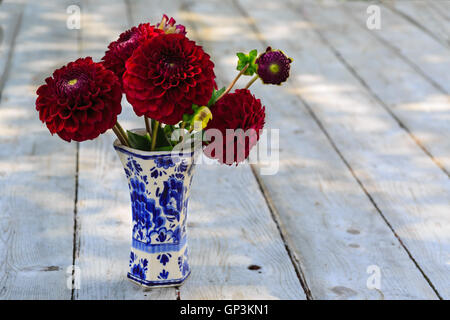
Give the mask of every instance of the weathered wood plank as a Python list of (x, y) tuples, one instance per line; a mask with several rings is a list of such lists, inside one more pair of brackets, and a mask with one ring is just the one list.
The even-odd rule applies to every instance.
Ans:
[(6, 81), (0, 106), (0, 281), (0, 299), (71, 299), (71, 272), (73, 244), (73, 221), (75, 185), (76, 145), (66, 143), (55, 136), (51, 136), (45, 126), (40, 123), (35, 109), (36, 89), (55, 68), (65, 64), (65, 60), (76, 55), (77, 48), (76, 31), (68, 30), (65, 25), (66, 9), (70, 1), (41, 1), (28, 3), (23, 16), (21, 29), (16, 40), (15, 52), (11, 61), (9, 76)]
[[(448, 72), (450, 69), (450, 49), (410, 22), (384, 6), (380, 6), (381, 22), (381, 30), (375, 30), (372, 35), (380, 38), (398, 51), (408, 63), (412, 65), (425, 75), (438, 87), (450, 94), (450, 76)], [(355, 1), (348, 5), (349, 11), (362, 25), (366, 25), (367, 14), (366, 13), (367, 4)]]
[[(251, 10), (255, 25), (262, 32), (259, 36), (271, 41), (272, 46), (284, 48), (288, 53), (297, 57), (292, 65), (293, 79), (295, 86), (291, 93), (302, 98), (312, 113), (351, 169), (353, 174), (389, 225), (396, 233), (417, 264), (435, 287), (442, 297), (449, 297), (449, 275), (448, 254), (450, 250), (448, 235), (449, 217), (448, 213), (450, 188), (449, 179), (414, 142), (406, 132), (400, 128), (390, 115), (370, 95), (318, 36), (315, 25), (307, 21), (302, 13), (306, 10), (305, 5), (297, 13), (280, 3), (270, 7), (271, 15), (266, 14), (264, 10), (267, 6), (256, 6), (254, 2), (245, 2), (246, 8)], [(404, 280), (413, 281), (401, 271), (396, 277), (405, 276)], [(427, 295), (425, 290), (409, 294)], [(282, 24), (275, 18), (283, 13)]]
[[(363, 299), (435, 298), (436, 296), (378, 213), (312, 118), (299, 99), (290, 93), (294, 88), (291, 81), (282, 87), (262, 86), (258, 81), (251, 89), (265, 103), (267, 115), (266, 128), (280, 128), (280, 167), (276, 175), (263, 175), (257, 170), (265, 166), (261, 164), (256, 171), (274, 205), (288, 244), (294, 251), (295, 258), (302, 269), (313, 298), (324, 299)], [(248, 51), (256, 47), (260, 51), (266, 47), (257, 38), (262, 36), (253, 32), (252, 23), (266, 21), (269, 25), (283, 33), (287, 31), (275, 21), (280, 15), (287, 15), (281, 9), (275, 10), (277, 4), (256, 5), (251, 2), (245, 10), (217, 2), (196, 2), (195, 6), (189, 8), (195, 13), (187, 14), (187, 18), (200, 24), (196, 35), (216, 59), (216, 71), (229, 80), (235, 73), (235, 50)], [(381, 291), (369, 290), (365, 284), (369, 275), (365, 272), (370, 265), (377, 265), (384, 271)], [(275, 43), (279, 48), (284, 49), (293, 57), (295, 64), (301, 58), (297, 50), (288, 50), (283, 38)], [(409, 274), (414, 280), (397, 277), (403, 272)], [(245, 12), (249, 7), (254, 18), (246, 17)], [(379, 244), (383, 242), (383, 251), (379, 250)], [(273, 42), (272, 36), (269, 45)]]
[[(176, 299), (176, 288), (146, 290), (132, 283), (126, 278), (131, 244), (131, 211), (128, 187), (122, 166), (112, 146), (114, 138), (113, 133), (109, 132), (92, 141), (80, 143), (79, 158), (79, 167), (77, 219), (77, 251), (76, 264), (80, 269), (80, 289), (75, 292), (75, 299)], [(83, 22), (82, 29), (82, 56), (91, 55), (96, 62), (101, 59), (109, 43), (117, 39), (120, 33), (129, 28), (126, 12), (126, 4), (122, 1), (108, 1), (86, 1), (82, 3)], [(127, 128), (142, 127), (143, 125), (133, 113), (131, 107), (124, 97), (122, 113), (119, 117), (119, 121)]]
[[(197, 166), (190, 203), (188, 225), (190, 252), (190, 262), (192, 269), (192, 275), (180, 289), (180, 299), (305, 299), (305, 295), (297, 277), (293, 266), (256, 181), (248, 164), (235, 167), (202, 164)], [(203, 40), (200, 33), (194, 31), (198, 22), (189, 15), (187, 11), (201, 9), (189, 7), (180, 12), (180, 5), (184, 8), (187, 4), (162, 1), (153, 2), (150, 9), (149, 4), (142, 2), (134, 2), (133, 18), (137, 19), (135, 23), (147, 20), (150, 11), (152, 20), (160, 18), (160, 14), (165, 13), (172, 15), (181, 23), (187, 27), (189, 37), (194, 40)], [(212, 58), (216, 63), (224, 57), (219, 55)], [(251, 270), (250, 265), (260, 266), (259, 270)], [(202, 2), (201, 7), (210, 5)], [(218, 80), (223, 83), (224, 77)]]
[(446, 0), (441, 0), (443, 1), (429, 1), (429, 5), (432, 7), (443, 16), (446, 20), (450, 21), (450, 1)]
[[(421, 147), (423, 147), (443, 170), (450, 176), (450, 96), (440, 91), (401, 58), (396, 52), (372, 35), (375, 31), (368, 30), (365, 25), (361, 25), (347, 13), (353, 3), (331, 2), (321, 3), (311, 2), (302, 8), (326, 39), (327, 44), (331, 47), (356, 75), (361, 81), (398, 121), (400, 125), (406, 128)], [(386, 29), (382, 32), (391, 32)]]
[[(435, 1), (423, 0), (395, 1), (389, 0), (383, 2), (386, 6), (422, 29), (432, 37), (446, 46), (450, 48), (450, 18), (445, 15), (446, 11), (443, 11), (439, 6), (435, 6), (435, 3), (443, 2), (447, 1)], [(449, 6), (446, 10), (450, 10)]]
[(4, 86), (14, 48), (15, 40), (21, 23), (24, 6), (22, 2), (15, 2), (7, 1), (0, 4), (0, 99), (1, 97), (1, 92)]

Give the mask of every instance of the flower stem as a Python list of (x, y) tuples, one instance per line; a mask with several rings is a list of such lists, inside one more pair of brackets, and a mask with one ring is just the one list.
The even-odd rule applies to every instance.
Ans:
[(115, 134), (121, 143), (122, 145), (129, 146), (127, 139), (123, 136), (120, 130), (116, 124), (112, 129)]
[(245, 72), (248, 68), (250, 65), (251, 64), (247, 64), (239, 73), (235, 78), (230, 84), (227, 88), (216, 100), (216, 102), (220, 99), (225, 95), (230, 92), (233, 87), (237, 81)]
[(260, 77), (257, 75), (255, 75), (247, 84), (245, 87), (245, 89), (247, 89)]
[(147, 116), (144, 116), (145, 125), (147, 133), (150, 135), (151, 135), (151, 129), (149, 120)]
[(152, 136), (151, 147), (151, 151), (154, 151), (155, 149), (157, 137), (158, 131), (158, 127), (159, 129), (160, 124), (159, 122), (155, 120), (154, 129), (153, 127)]
[(127, 135), (125, 131), (118, 121), (116, 121), (116, 125), (115, 125), (118, 129), (125, 140), (126, 141), (126, 145), (129, 146), (128, 139)]

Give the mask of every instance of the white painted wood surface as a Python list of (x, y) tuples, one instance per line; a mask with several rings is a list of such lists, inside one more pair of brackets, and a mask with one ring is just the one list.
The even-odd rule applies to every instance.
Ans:
[(450, 9), (450, 3), (448, 0), (444, 0), (442, 1), (429, 1), (431, 6), (435, 8), (437, 12), (439, 12), (446, 20), (450, 20), (450, 13), (449, 15)]
[[(400, 125), (406, 127), (414, 139), (430, 153), (434, 160), (450, 175), (450, 95), (444, 93), (437, 88), (425, 77), (421, 77), (396, 51), (384, 45), (374, 33), (378, 31), (369, 30), (365, 25), (360, 23), (360, 19), (349, 13), (352, 3), (344, 3), (334, 2), (315, 3), (311, 2), (301, 8), (309, 18), (318, 28), (328, 43), (360, 78), (373, 94), (394, 116), (398, 121)], [(392, 31), (386, 27), (380, 32), (388, 33)]]
[[(446, 0), (437, 1), (433, 0), (386, 0), (382, 3), (404, 17), (412, 23), (421, 28), (432, 37), (443, 43), (446, 46), (450, 48), (450, 17), (449, 13), (450, 7), (450, 2)], [(444, 7), (446, 3), (448, 7)]]
[(7, 68), (8, 64), (13, 52), (14, 42), (16, 38), (19, 28), (24, 7), (23, 3), (10, 1), (6, 1), (1, 4), (0, 19), (0, 91), (4, 84), (6, 73), (9, 68)]
[[(450, 49), (410, 22), (384, 6), (380, 6), (381, 24), (381, 30), (374, 32), (373, 36), (378, 36), (394, 47), (413, 65), (437, 84), (443, 88), (446, 93), (450, 93), (450, 73), (447, 71), (450, 70)], [(359, 1), (354, 1), (349, 7), (350, 11), (360, 23), (365, 25), (368, 16), (366, 13), (367, 3)], [(389, 32), (382, 31), (387, 29)]]
[[(190, 263), (193, 273), (180, 290), (180, 299), (305, 299), (304, 293), (269, 210), (249, 166), (245, 165), (234, 167), (200, 164), (197, 166), (191, 193), (188, 223), (188, 234), (190, 250)], [(135, 24), (149, 19), (155, 19), (155, 12), (165, 12), (176, 17), (178, 23), (184, 24), (191, 38), (196, 40), (202, 40), (195, 31), (200, 21), (190, 18), (186, 11), (191, 9), (189, 4), (181, 1), (176, 3), (163, 1), (149, 4), (143, 1), (132, 2), (132, 14)], [(222, 56), (213, 56), (213, 61), (221, 60)], [(260, 266), (258, 270), (249, 269), (251, 265)], [(224, 84), (223, 77), (217, 80)]]
[[(258, 81), (251, 88), (266, 106), (267, 117), (266, 128), (280, 128), (280, 169), (276, 175), (260, 175), (281, 221), (288, 245), (294, 249), (300, 267), (304, 274), (313, 298), (324, 299), (397, 299), (415, 292), (410, 298), (436, 298), (436, 296), (348, 170), (323, 133), (297, 98), (288, 92), (296, 87), (289, 81), (283, 88), (263, 85)], [(186, 13), (186, 19), (200, 24), (195, 33), (195, 38), (201, 42), (215, 59), (217, 72), (230, 81), (235, 74), (236, 60), (234, 50), (248, 51), (256, 47), (260, 52), (265, 46), (251, 28), (239, 6), (229, 6), (221, 1), (196, 2), (187, 8), (192, 14)], [(372, 265), (378, 265), (383, 270), (383, 286), (381, 291), (369, 290), (366, 285), (368, 275), (365, 270)], [(274, 28), (278, 27), (276, 20), (268, 17), (272, 11), (265, 8), (260, 10), (249, 4), (256, 21), (265, 21)], [(290, 50), (289, 55), (296, 61), (300, 58), (298, 52)], [(232, 30), (237, 30), (244, 36), (236, 37)], [(397, 276), (403, 272), (407, 273), (409, 278)], [(221, 33), (219, 43), (214, 36)], [(381, 242), (384, 250), (378, 250)]]
[[(291, 94), (300, 95), (310, 107), (369, 195), (427, 276), (443, 297), (448, 297), (450, 277), (448, 261), (450, 246), (448, 235), (450, 224), (449, 208), (450, 202), (450, 186), (449, 179), (415, 143), (405, 131), (401, 129), (393, 119), (369, 94), (321, 40), (316, 33), (316, 27), (306, 21), (300, 10), (295, 12), (278, 3), (270, 8), (273, 15), (258, 16), (258, 9), (253, 9), (252, 16), (258, 28), (274, 47), (282, 47), (288, 52), (299, 52), (299, 58), (291, 65), (296, 87)], [(274, 27), (276, 17), (283, 12), (283, 25)], [(260, 10), (269, 7), (259, 5)]]
[(53, 2), (49, 1), (27, 3), (20, 29), (16, 41), (15, 52), (10, 65), (10, 72), (5, 84), (0, 105), (0, 299), (71, 299), (71, 276), (73, 233), (73, 219), (75, 184), (75, 159), (76, 145), (67, 143), (49, 134), (47, 128), (40, 123), (35, 107), (36, 90), (43, 80), (55, 67), (60, 66), (77, 54), (76, 35), (60, 24), (65, 17), (65, 11), (68, 1)]

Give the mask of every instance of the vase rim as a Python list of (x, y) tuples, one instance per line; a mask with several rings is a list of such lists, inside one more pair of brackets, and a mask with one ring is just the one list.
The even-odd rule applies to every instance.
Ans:
[[(120, 139), (116, 139), (113, 143), (113, 147), (118, 151), (140, 158), (144, 159), (157, 157), (164, 156), (181, 156), (192, 157), (194, 154), (194, 150), (180, 152), (168, 151), (146, 151), (133, 148), (124, 145), (118, 140)], [(134, 129), (130, 130), (130, 131), (135, 133), (140, 132), (144, 132), (147, 130), (143, 128)]]

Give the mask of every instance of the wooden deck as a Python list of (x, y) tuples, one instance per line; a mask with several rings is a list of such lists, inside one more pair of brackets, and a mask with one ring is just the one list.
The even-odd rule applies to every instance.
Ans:
[[(450, 292), (450, 1), (403, 0), (375, 2), (381, 9), (381, 30), (369, 30), (366, 26), (368, 1), (312, 0), (254, 0), (110, 1), (55, 0), (21, 1), (3, 0), (0, 8), (0, 299), (449, 299)], [(187, 27), (189, 36), (204, 46), (215, 62), (219, 83), (225, 85), (234, 77), (235, 51), (263, 50), (269, 45), (283, 50), (294, 59), (290, 81), (283, 87), (252, 86), (253, 91), (267, 105), (267, 128), (280, 129), (280, 165), (277, 175), (261, 175), (259, 165), (223, 166), (199, 166), (194, 179), (188, 224), (192, 274), (183, 287), (144, 290), (125, 280), (131, 238), (129, 196), (123, 169), (112, 147), (113, 135), (109, 133), (91, 142), (69, 144), (51, 136), (39, 120), (34, 108), (36, 87), (56, 68), (80, 56), (90, 56), (99, 61), (109, 42), (116, 39), (121, 31), (144, 21), (157, 22), (164, 12)], [(82, 8), (81, 30), (66, 28), (67, 7), (74, 4)], [(126, 128), (143, 127), (125, 100), (120, 121)], [(378, 274), (380, 288), (369, 285)]]

